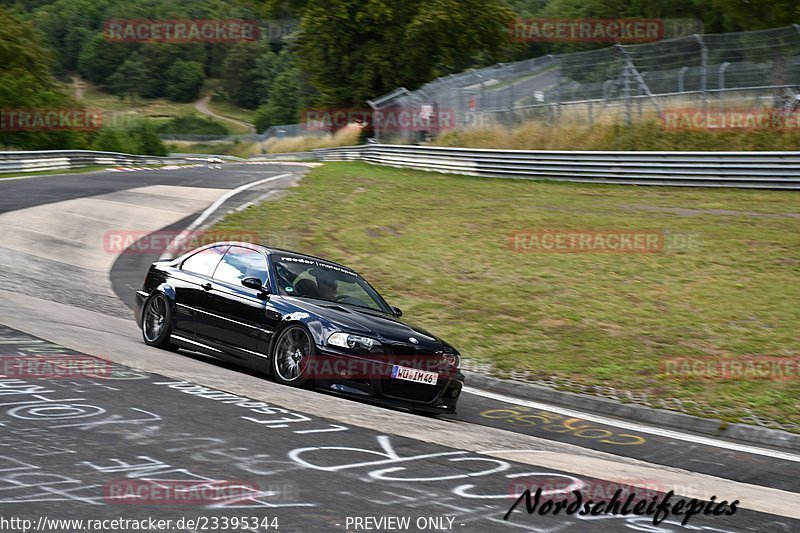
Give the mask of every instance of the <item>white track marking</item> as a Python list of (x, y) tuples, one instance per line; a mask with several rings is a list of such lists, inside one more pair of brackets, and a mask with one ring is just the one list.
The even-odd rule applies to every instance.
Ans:
[[(168, 249), (178, 249), (194, 230), (204, 223), (215, 211), (229, 199), (241, 192), (264, 183), (287, 177), (293, 175), (290, 173), (286, 173), (245, 184), (230, 191), (219, 198), (204, 211), (185, 229), (169, 244)], [(169, 252), (165, 252), (158, 260), (165, 260), (172, 259), (173, 255)]]
[(666, 437), (672, 439), (736, 451), (796, 462), (800, 462), (800, 455), (742, 444), (665, 429), (632, 422), (628, 422), (539, 402), (521, 399), (469, 387), (465, 387), (463, 392), (507, 403), (525, 406), (548, 411), (601, 424), (637, 432)]

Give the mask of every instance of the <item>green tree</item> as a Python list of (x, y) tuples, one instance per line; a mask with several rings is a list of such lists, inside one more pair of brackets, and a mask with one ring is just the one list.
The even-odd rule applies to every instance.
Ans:
[[(42, 37), (31, 25), (10, 14), (6, 9), (0, 7), (0, 101), (0, 111), (5, 112), (33, 110), (62, 110), (75, 109), (79, 107), (56, 83), (51, 73), (53, 57), (44, 50)], [(0, 144), (7, 146), (28, 149), (55, 149), (84, 148), (88, 137), (84, 132), (63, 130), (37, 131), (10, 131), (13, 127), (0, 128)]]
[(295, 67), (284, 70), (274, 80), (267, 103), (259, 107), (255, 116), (255, 123), (257, 130), (263, 132), (271, 126), (281, 124), (296, 123), (299, 119), (301, 100), (301, 92), (299, 80), (299, 73)]
[(719, 31), (723, 32), (755, 30), (788, 25), (800, 22), (800, 3), (796, 0), (695, 0), (698, 10), (702, 13), (708, 31)]
[(98, 33), (88, 39), (80, 52), (77, 63), (80, 74), (95, 84), (105, 84), (108, 78), (114, 74), (131, 53), (129, 44), (108, 42), (102, 34)]
[(150, 72), (142, 59), (138, 54), (134, 54), (122, 63), (114, 74), (107, 79), (106, 84), (110, 91), (117, 95), (140, 96), (146, 96), (152, 93), (152, 87), (156, 82), (150, 74)]
[(263, 74), (260, 69), (259, 58), (272, 53), (267, 45), (259, 42), (245, 42), (236, 44), (232, 47), (223, 65), (223, 72), (225, 88), (230, 99), (239, 106), (251, 109), (256, 108), (263, 99), (257, 89), (259, 83), (263, 78)]
[(179, 60), (172, 64), (168, 70), (166, 76), (167, 80), (165, 90), (165, 95), (172, 100), (182, 102), (187, 102), (196, 99), (203, 85), (205, 77), (201, 63), (190, 61), (185, 61)]
[(315, 104), (344, 106), (363, 105), (364, 100), (381, 94), (400, 86), (416, 87), (436, 76), (454, 72), (483, 62), (501, 59), (508, 45), (508, 24), (516, 15), (504, 0), (409, 0), (402, 2), (391, 2), (387, 0), (342, 0), (333, 4), (326, 0), (308, 0), (303, 9), (297, 44), (300, 68), (308, 75), (310, 84), (320, 93)]
[(49, 2), (35, 10), (33, 20), (35, 24), (45, 35), (57, 58), (57, 67), (60, 72), (73, 71), (77, 69), (79, 55), (87, 39), (102, 29), (104, 15), (110, 4), (110, 0), (58, 0), (54, 2)]

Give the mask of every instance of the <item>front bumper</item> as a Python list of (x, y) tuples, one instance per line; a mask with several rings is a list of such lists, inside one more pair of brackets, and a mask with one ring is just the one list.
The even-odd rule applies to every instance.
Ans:
[[(355, 397), (368, 398), (374, 402), (395, 407), (399, 407), (432, 413), (451, 414), (455, 412), (464, 384), (465, 376), (458, 370), (440, 374), (436, 386), (390, 378), (394, 362), (376, 362), (370, 359), (369, 366), (371, 370), (370, 375), (350, 374), (345, 370), (332, 375), (314, 376), (317, 387), (340, 394)], [(346, 368), (351, 369), (353, 365), (337, 365), (335, 361), (339, 359), (349, 360), (358, 359), (354, 356), (320, 349), (318, 357), (327, 359), (321, 366), (325, 368)]]

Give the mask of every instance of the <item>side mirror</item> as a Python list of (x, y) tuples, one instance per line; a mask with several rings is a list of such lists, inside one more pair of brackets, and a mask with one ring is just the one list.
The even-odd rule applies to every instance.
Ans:
[(400, 308), (393, 306), (391, 307), (394, 316), (399, 318), (403, 316), (403, 312)]
[(241, 284), (246, 287), (251, 289), (260, 291), (263, 293), (269, 293), (268, 289), (264, 286), (259, 278), (255, 277), (247, 277), (241, 280)]

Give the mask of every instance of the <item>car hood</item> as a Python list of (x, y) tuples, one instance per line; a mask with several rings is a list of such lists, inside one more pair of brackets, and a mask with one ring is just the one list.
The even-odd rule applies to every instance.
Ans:
[[(291, 298), (293, 304), (324, 319), (340, 330), (375, 338), (385, 344), (401, 344), (431, 351), (455, 351), (455, 349), (442, 339), (421, 328), (406, 323), (395, 317), (375, 311), (331, 302), (315, 301), (305, 299)], [(416, 339), (417, 344), (410, 340), (412, 338)]]

